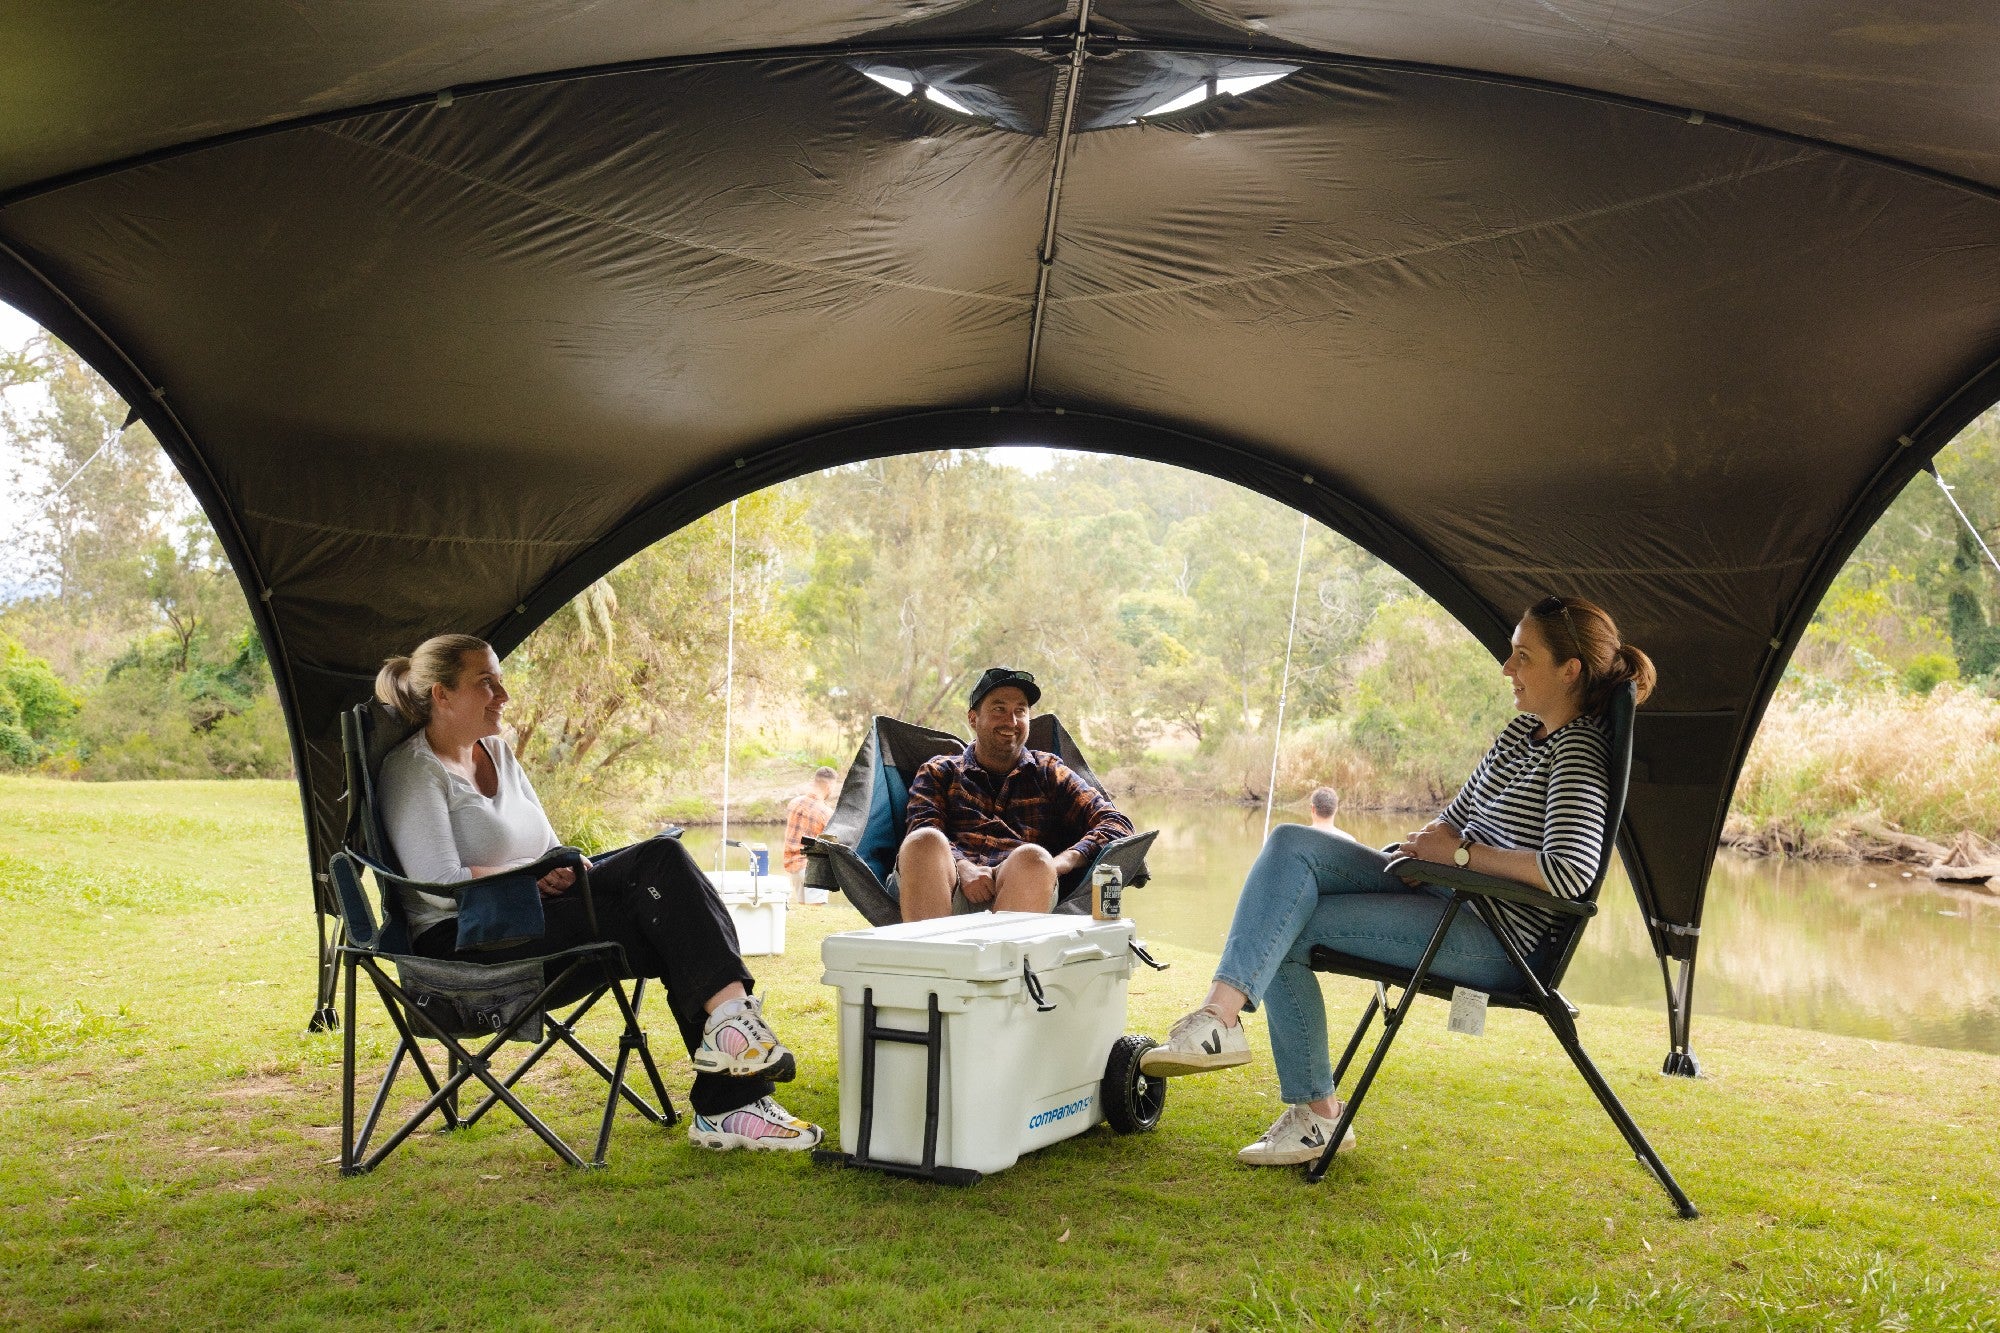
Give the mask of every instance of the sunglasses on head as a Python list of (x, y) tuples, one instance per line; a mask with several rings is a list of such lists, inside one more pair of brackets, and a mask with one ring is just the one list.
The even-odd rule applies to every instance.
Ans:
[(1560, 614), (1570, 634), (1572, 643), (1581, 646), (1566, 600), (1554, 595), (1543, 598), (1531, 610), (1531, 615), (1540, 618), (1550, 618)]

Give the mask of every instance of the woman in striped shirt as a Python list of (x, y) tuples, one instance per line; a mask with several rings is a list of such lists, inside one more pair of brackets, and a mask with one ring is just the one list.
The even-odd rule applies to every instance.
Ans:
[[(1614, 686), (1632, 680), (1642, 701), (1654, 686), (1655, 670), (1643, 651), (1623, 643), (1609, 614), (1582, 598), (1547, 597), (1530, 609), (1513, 632), (1513, 650), (1503, 667), (1519, 711), (1440, 815), (1385, 852), (1288, 824), (1273, 831), (1244, 885), (1208, 1000), (1174, 1025), (1166, 1042), (1145, 1054), (1144, 1071), (1164, 1077), (1244, 1064), (1251, 1058), (1239, 1014), (1268, 1002), (1272, 1047), (1286, 1109), (1260, 1139), (1237, 1153), (1249, 1165), (1281, 1165), (1316, 1160), (1339, 1119), (1319, 983), (1307, 962), (1314, 945), (1414, 968), (1443, 914), (1449, 895), (1429, 886), (1407, 884), (1385, 871), (1394, 855), (1463, 866), (1572, 899), (1588, 893), (1600, 860), (1608, 791), (1609, 736), (1602, 714)], [(1520, 979), (1503, 946), (1476, 914), (1460, 912), (1440, 948), (1438, 961), (1450, 975), (1489, 990), (1515, 986)], [(1544, 961), (1559, 919), (1551, 912), (1496, 900), (1499, 924), (1532, 966)], [(1341, 1149), (1353, 1146), (1351, 1127)]]

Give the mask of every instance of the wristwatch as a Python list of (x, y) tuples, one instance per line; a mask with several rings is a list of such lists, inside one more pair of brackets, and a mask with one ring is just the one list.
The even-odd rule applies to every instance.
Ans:
[(1469, 849), (1472, 844), (1472, 840), (1469, 834), (1463, 836), (1458, 847), (1453, 851), (1453, 862), (1456, 866), (1463, 867), (1468, 866), (1470, 857)]

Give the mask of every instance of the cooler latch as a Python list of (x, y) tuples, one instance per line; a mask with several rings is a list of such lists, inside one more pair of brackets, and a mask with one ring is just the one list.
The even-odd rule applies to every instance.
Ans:
[(1137, 939), (1133, 939), (1127, 942), (1130, 949), (1142, 963), (1154, 970), (1159, 971), (1170, 970), (1171, 964), (1157, 961)]
[(1052, 1012), (1057, 1006), (1046, 1002), (1045, 990), (1027, 959), (1023, 960), (1023, 980), (1029, 995), (1036, 1005), (1039, 1012)]

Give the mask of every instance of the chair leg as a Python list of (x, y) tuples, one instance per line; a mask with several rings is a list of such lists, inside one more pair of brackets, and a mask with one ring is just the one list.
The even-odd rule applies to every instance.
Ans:
[(609, 1078), (610, 1088), (604, 1095), (604, 1121), (598, 1125), (598, 1152), (595, 1165), (604, 1165), (604, 1155), (612, 1146), (612, 1119), (618, 1115), (618, 1095), (627, 1091), (623, 1078), (632, 1060), (632, 1053), (647, 1039), (638, 1026), (638, 1017), (624, 996), (624, 986), (614, 981), (611, 994), (618, 996), (618, 1009), (624, 1012), (624, 1029), (618, 1033), (618, 1063)]
[[(418, 1034), (410, 1025), (400, 1004), (403, 998), (400, 991), (393, 991), (375, 963), (371, 961), (366, 964), (384, 1007), (400, 1036), (402, 1048), (431, 1092), (437, 1093), (442, 1085), (418, 1043)], [(462, 1128), (462, 1123), (456, 1116), (454, 1107), (449, 1106), (444, 1109), (445, 1129)], [(386, 1103), (387, 1094), (386, 1087), (378, 1092), (378, 1103)], [(364, 1143), (372, 1126), (372, 1120), (361, 1135)], [(384, 1083), (393, 1082), (394, 1069)]]
[[(503, 1081), (510, 1089), (542, 1058), (560, 1042), (566, 1042), (574, 1049), (581, 1049), (570, 1032), (601, 997), (604, 991), (599, 990), (588, 996), (566, 1017), (545, 1014), (544, 1021), (547, 1033), (527, 1055), (523, 1057)], [(499, 1100), (489, 1093), (464, 1120), (468, 1126), (478, 1122)]]
[[(1405, 1014), (1418, 991), (1416, 984), (1405, 989), (1397, 1004), (1384, 1013), (1382, 1034), (1351, 1094), (1345, 1099), (1340, 1117), (1320, 1158), (1306, 1169), (1306, 1179), (1315, 1183), (1322, 1179), (1330, 1167), (1339, 1145), (1352, 1125), (1364, 1099), (1399, 1030)], [(1370, 1014), (1364, 1018), (1363, 1028), (1372, 1017), (1376, 1002), (1372, 1000)], [(1352, 1045), (1359, 1042), (1363, 1029), (1358, 1027)]]
[[(406, 1122), (365, 1162), (365, 1169), (372, 1169), (420, 1126), (423, 1121), (450, 1101), (469, 1078), (476, 1077), (569, 1166), (584, 1168), (587, 1164), (559, 1136), (513, 1094), (490, 1070), (490, 1062), (531, 1010), (539, 1007), (547, 995), (557, 990), (574, 970), (574, 964), (549, 983), (509, 1029), (495, 1034), (475, 1054), (412, 1007), (411, 1015), (428, 1029), (428, 1036), (440, 1042), (453, 1060), (454, 1072)], [(407, 999), (403, 991), (371, 964), (370, 971), (378, 987), (401, 1002)], [(420, 1053), (417, 1058), (419, 1068), (424, 1068)]]
[[(433, 1113), (441, 1108), (469, 1078), (476, 1077), (492, 1089), (509, 1109), (569, 1165), (581, 1168), (587, 1164), (574, 1151), (490, 1072), (490, 1050), (474, 1055), (448, 1037), (440, 1037), (455, 1059), (456, 1071), (367, 1161), (365, 1169), (371, 1169), (397, 1147)], [(497, 1046), (501, 1040), (497, 1037), (491, 1045)]]
[(354, 1134), (356, 1059), (356, 1002), (357, 966), (350, 956), (344, 965), (345, 995), (345, 1019), (343, 1036), (341, 1149), (339, 1167), (342, 1176), (358, 1173), (355, 1163), (357, 1155)]
[[(511, 1089), (557, 1043), (565, 1044), (585, 1064), (608, 1082), (614, 1081), (614, 1071), (573, 1034), (578, 1021), (610, 990), (608, 986), (593, 993), (566, 1017), (549, 1016), (545, 1020), (550, 1033), (512, 1071), (502, 1082)], [(657, 1110), (627, 1084), (617, 1084), (623, 1097), (644, 1117), (655, 1124), (672, 1125), (676, 1118), (648, 1054), (642, 1050), (642, 1058), (652, 1074), (652, 1082), (667, 1111)], [(475, 1123), (497, 1104), (498, 1098), (489, 1093), (463, 1120), (468, 1125)]]
[[(1304, 1171), (1308, 1181), (1316, 1183), (1322, 1179), (1330, 1167), (1342, 1141), (1354, 1122), (1361, 1104), (1401, 1026), (1403, 1020), (1420, 991), (1440, 947), (1464, 900), (1459, 894), (1454, 893), (1440, 919), (1415, 970), (1395, 1006), (1384, 1013), (1384, 1032), (1351, 1096), (1345, 1100), (1340, 1117), (1321, 1156)], [(1372, 1004), (1378, 1004), (1387, 994), (1383, 990)], [(1351, 1046), (1361, 1038), (1358, 1030)]]
[(366, 1154), (367, 1146), (377, 1127), (380, 1117), (386, 1106), (406, 1055), (416, 1049), (405, 1039), (399, 1037), (397, 1045), (354, 1143), (354, 1154), (358, 1158)]
[(1369, 1027), (1386, 1002), (1386, 992), (1381, 983), (1376, 983), (1376, 994), (1371, 999), (1345, 1050), (1332, 1075), (1336, 1088), (1344, 1077)]
[(1681, 1218), (1694, 1219), (1698, 1212), (1583, 1049), (1573, 1021), (1559, 995), (1541, 1008), (1544, 1018), (1582, 1076), (1641, 1163), (1647, 1167), (1668, 1194)]
[[(662, 1127), (670, 1127), (678, 1123), (680, 1117), (663, 1082), (651, 1052), (649, 1042), (643, 1028), (638, 1035), (637, 1053), (659, 1104), (659, 1115), (657, 1121)], [(644, 999), (645, 979), (641, 978), (635, 987), (632, 1006), (635, 1019)]]

